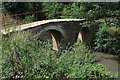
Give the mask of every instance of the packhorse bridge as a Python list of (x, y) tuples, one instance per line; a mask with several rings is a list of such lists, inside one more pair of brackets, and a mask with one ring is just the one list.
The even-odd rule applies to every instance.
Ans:
[[(46, 34), (50, 34), (50, 35), (52, 39), (52, 45), (54, 50), (57, 50), (64, 49), (68, 44), (72, 44), (71, 45), (75, 43), (78, 40), (76, 39), (80, 39), (80, 41), (85, 43), (86, 45), (90, 46), (91, 44), (92, 39), (93, 37), (94, 29), (91, 29), (87, 27), (86, 28), (82, 28), (80, 25), (80, 23), (84, 22), (86, 20), (82, 19), (54, 19), (50, 20), (46, 20), (38, 21), (27, 24), (20, 25), (15, 28), (12, 28), (8, 30), (7, 29), (7, 33), (5, 29), (1, 30), (2, 34), (4, 34), (4, 35), (8, 33), (9, 32), (17, 31), (22, 30), (30, 30), (28, 31), (32, 32), (33, 37), (36, 38), (41, 38), (42, 40), (42, 36), (43, 38)], [(46, 38), (48, 38), (47, 36)]]

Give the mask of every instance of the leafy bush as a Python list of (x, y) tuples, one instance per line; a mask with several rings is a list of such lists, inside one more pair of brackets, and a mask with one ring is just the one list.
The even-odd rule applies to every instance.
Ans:
[(63, 4), (65, 3), (50, 2), (51, 3), (42, 3), (43, 9), (41, 10), (45, 13), (46, 19), (59, 19), (61, 15), (61, 11), (63, 10), (64, 6)]
[[(3, 2), (2, 7), (3, 5), (3, 13), (6, 14), (6, 13), (11, 15), (11, 14), (15, 16), (11, 16), (16, 19), (16, 18), (19, 19), (23, 19), (21, 20), (26, 19), (24, 18), (28, 15), (35, 15), (34, 18), (36, 20), (43, 20), (44, 18), (44, 14), (41, 12), (40, 12), (42, 9), (42, 7), (41, 2), (35, 2), (37, 3), (31, 2), (26, 2), (28, 3), (24, 2), (19, 3), (17, 2)], [(39, 11), (39, 12), (35, 12), (38, 11)], [(15, 15), (18, 14), (20, 15)], [(32, 12), (34, 13), (31, 13)]]
[(112, 23), (107, 24), (109, 23), (106, 24), (108, 25), (103, 25), (101, 26), (96, 34), (95, 45), (95, 49), (99, 51), (108, 52), (115, 54), (119, 54), (120, 50), (120, 27), (119, 26)]
[(25, 16), (25, 20), (24, 18), (23, 21), (25, 23), (30, 23), (34, 21), (34, 15), (28, 15), (30, 16)]
[(85, 6), (80, 3), (70, 3), (72, 4), (65, 5), (65, 6), (61, 14), (62, 14), (61, 17), (61, 18), (65, 18), (69, 19), (68, 18), (72, 19), (76, 18), (74, 19), (79, 18), (77, 19), (82, 18), (83, 18), (83, 14), (85, 13)]
[(58, 52), (53, 51), (50, 47), (52, 46), (48, 43), (44, 43), (35, 39), (31, 39), (30, 36), (29, 38), (30, 34), (25, 32), (23, 33), (15, 33), (14, 36), (9, 36), (9, 39), (5, 38), (3, 38), (2, 45), (3, 45), (2, 49), (3, 55), (3, 60), (4, 60), (2, 64), (2, 79), (6, 78), (9, 79), (14, 79), (12, 78), (19, 79), (31, 79), (49, 78), (51, 79), (56, 78), (60, 79), (67, 78), (82, 78), (89, 79), (96, 78), (94, 79), (101, 78), (105, 78), (110, 76), (108, 75), (107, 75), (103, 66), (104, 65), (94, 64), (95, 58), (94, 60), (94, 55), (82, 44), (81, 43), (77, 43), (71, 47), (61, 52), (60, 51), (61, 55), (58, 57), (55, 55), (60, 52)]

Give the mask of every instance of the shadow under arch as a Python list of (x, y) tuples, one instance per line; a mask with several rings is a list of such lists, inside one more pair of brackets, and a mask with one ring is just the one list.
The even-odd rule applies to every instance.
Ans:
[(66, 44), (66, 36), (65, 31), (61, 28), (62, 27), (58, 25), (56, 26), (50, 26), (43, 29), (38, 33), (37, 32), (36, 37), (41, 37), (42, 39), (42, 36), (47, 36), (45, 35), (44, 34), (48, 33), (46, 34), (50, 36), (45, 38), (47, 38), (51, 37), (52, 39), (52, 46), (53, 50), (59, 51), (60, 50), (65, 48), (66, 46), (65, 42)]

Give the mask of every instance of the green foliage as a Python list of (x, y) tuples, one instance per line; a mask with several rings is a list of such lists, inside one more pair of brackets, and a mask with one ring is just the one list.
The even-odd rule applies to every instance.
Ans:
[[(62, 51), (60, 57), (56, 57), (56, 54), (60, 52), (58, 52), (53, 51), (50, 47), (52, 46), (48, 43), (43, 43), (43, 42), (32, 39), (28, 39), (27, 35), (23, 35), (27, 33), (20, 34), (22, 33), (18, 33), (11, 37), (10, 38), (9, 40), (3, 39), (3, 44), (2, 48), (3, 52), (3, 59), (2, 68), (3, 70), (2, 75), (3, 73), (2, 78), (20, 78), (24, 79), (47, 78), (83, 78), (88, 79), (93, 78), (97, 79), (98, 78), (103, 78), (108, 77), (102, 65), (94, 64), (94, 57), (90, 51), (82, 44), (78, 43), (76, 44), (72, 47), (66, 50)], [(99, 51), (112, 52), (114, 52), (118, 54), (120, 51), (120, 38), (119, 23), (118, 18), (114, 19), (114, 17), (118, 17), (120, 12), (119, 9), (119, 3), (88, 3), (90, 2), (84, 3), (73, 3), (75, 2), (61, 3), (57, 2), (53, 3), (16, 3), (9, 2), (7, 3), (3, 3), (4, 6), (6, 10), (12, 14), (25, 13), (27, 12), (42, 11), (41, 13), (36, 13), (31, 16), (19, 16), (18, 14), (18, 17), (23, 18), (26, 23), (31, 22), (32, 22), (34, 18), (42, 19), (67, 18), (83, 18), (88, 20), (80, 24), (83, 27), (90, 27), (96, 24), (95, 20), (105, 19), (105, 21), (103, 25), (102, 24), (100, 28), (96, 35), (95, 44), (95, 49)], [(47, 18), (41, 17), (45, 15), (45, 16)], [(108, 19), (106, 17), (112, 17)]]
[[(62, 18), (85, 18), (90, 20), (94, 20), (102, 18), (109, 17), (119, 16), (120, 11), (119, 8), (119, 2), (113, 3), (97, 3), (91, 2), (93, 3), (85, 2), (86, 3), (78, 2), (70, 2), (66, 3), (58, 2), (47, 2), (49, 3), (44, 2), (40, 3), (40, 2), (35, 3), (31, 2), (26, 3), (24, 2), (20, 3), (16, 2), (12, 3), (14, 2), (4, 2), (3, 5), (5, 9), (8, 13), (13, 14), (23, 13), (30, 12), (38, 11), (42, 11), (42, 12), (38, 14), (34, 14), (39, 16), (36, 16), (38, 17), (40, 16), (43, 20), (43, 17), (41, 17), (45, 15), (48, 18), (46, 19)], [(43, 13), (44, 11), (44, 14)]]
[(25, 19), (22, 21), (25, 23), (29, 23), (34, 21), (34, 15), (30, 15), (32, 16), (25, 16)]
[(105, 24), (101, 25), (101, 26), (96, 34), (95, 43), (95, 49), (99, 51), (108, 52), (115, 54), (119, 54), (120, 52), (120, 27), (114, 23), (113, 22), (109, 22), (108, 24), (107, 22), (105, 26)]
[(45, 13), (46, 19), (59, 19), (61, 14), (61, 12), (64, 7), (63, 3), (51, 2), (47, 3), (42, 3), (43, 9), (41, 10)]
[[(6, 14), (7, 13), (11, 15), (11, 14), (15, 16), (12, 17), (19, 19), (25, 19), (26, 16), (31, 15), (36, 15), (34, 17), (35, 19), (33, 20), (40, 20), (44, 19), (44, 14), (41, 12), (39, 11), (41, 11), (43, 7), (42, 8), (41, 2), (36, 2), (38, 3), (32, 2), (20, 2), (22, 3), (16, 2), (3, 2), (2, 6), (3, 4), (3, 13)], [(35, 12), (38, 11), (40, 12)], [(15, 15), (18, 14), (20, 15)]]
[[(69, 2), (65, 3), (59, 2), (51, 2), (45, 3), (47, 2), (38, 3), (34, 3), (30, 2), (26, 3), (22, 2), (24, 3), (19, 3), (15, 2), (15, 3), (10, 2), (6, 3), (7, 2), (3, 3), (3, 5), (7, 11), (13, 14), (18, 13), (16, 14), (21, 13), (27, 12), (42, 11), (39, 13), (33, 13), (35, 19), (33, 20), (49, 19), (59, 19), (64, 18), (62, 19), (74, 18), (72, 19), (76, 18), (78, 19), (82, 18), (88, 20), (84, 22), (79, 25), (82, 25), (82, 27), (86, 27), (95, 26), (97, 24), (94, 20), (104, 19), (108, 17), (113, 17), (111, 18), (118, 17), (119, 17), (120, 12), (119, 7), (119, 3), (115, 2), (117, 3), (97, 3), (91, 2), (93, 3), (85, 2), (86, 3), (78, 2)], [(28, 16), (26, 15), (20, 17), (25, 17), (22, 19), (24, 19), (28, 21)], [(31, 20), (30, 21), (31, 23)]]
[(83, 44), (79, 43), (77, 43), (71, 47), (61, 52), (60, 52), (61, 54), (58, 58), (56, 55), (58, 52), (53, 51), (50, 47), (52, 46), (48, 43), (44, 43), (35, 39), (31, 39), (30, 36), (30, 34), (26, 32), (17, 32), (19, 33), (15, 33), (13, 36), (9, 36), (9, 39), (5, 38), (3, 38), (2, 45), (3, 45), (2, 50), (3, 56), (2, 71), (2, 79), (6, 78), (11, 79), (15, 78), (20, 79), (30, 79), (28, 80), (34, 79), (47, 78), (51, 79), (56, 78), (62, 79), (60, 78), (81, 78), (86, 79), (95, 78), (95, 79), (99, 78), (103, 78), (108, 77), (108, 76), (105, 71), (103, 66), (98, 64), (92, 63), (95, 61), (94, 56)]
[(92, 79), (90, 80), (95, 79), (103, 79), (108, 78), (110, 77), (106, 75), (105, 70), (103, 66), (104, 65), (99, 64), (95, 65), (97, 64), (87, 64), (85, 65), (79, 66), (79, 67), (78, 69), (75, 65), (75, 67), (70, 70), (72, 70), (70, 74), (67, 76), (74, 78), (80, 78), (84, 80), (85, 79)]
[(83, 15), (85, 11), (85, 6), (84, 6), (80, 3), (72, 3), (68, 5), (65, 5), (64, 9), (63, 9), (61, 18), (68, 18), (66, 19), (71, 18), (71, 19), (78, 18), (83, 18)]

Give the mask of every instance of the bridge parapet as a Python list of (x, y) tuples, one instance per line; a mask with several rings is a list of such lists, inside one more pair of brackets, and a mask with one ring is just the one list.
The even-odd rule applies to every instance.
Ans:
[(80, 21), (78, 22), (86, 20), (84, 19), (52, 19), (50, 20), (46, 20), (38, 21), (30, 23), (17, 26), (15, 27), (17, 28), (13, 27), (9, 28), (5, 30), (6, 29), (3, 29), (1, 30), (2, 34), (7, 34), (9, 32), (16, 31), (23, 30), (36, 27), (37, 26), (41, 26), (46, 24), (53, 23), (66, 22), (71, 22), (72, 21), (76, 22)]

